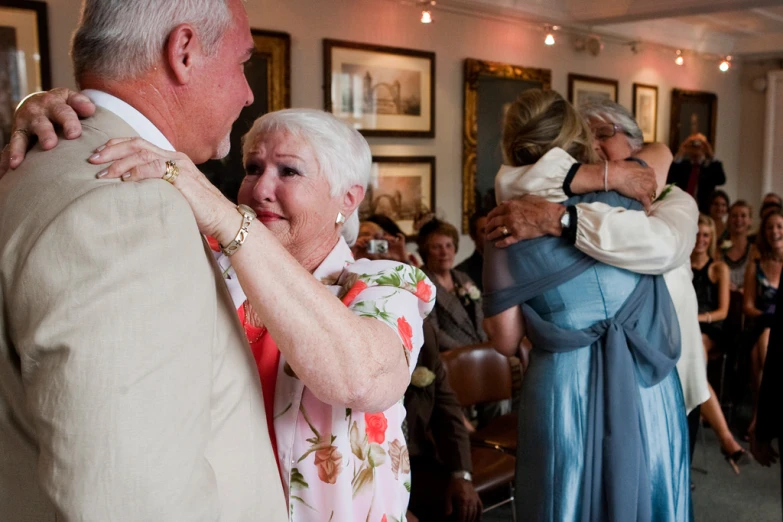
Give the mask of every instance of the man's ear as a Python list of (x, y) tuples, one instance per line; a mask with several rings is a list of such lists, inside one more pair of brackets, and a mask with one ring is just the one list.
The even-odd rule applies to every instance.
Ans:
[(360, 185), (353, 185), (345, 194), (341, 203), (343, 208), (342, 211), (344, 215), (349, 216), (361, 203), (365, 194), (365, 188)]
[(166, 46), (165, 52), (169, 67), (173, 76), (179, 84), (184, 85), (190, 81), (194, 71), (194, 67), (200, 57), (203, 53), (202, 47), (194, 29), (190, 24), (181, 24), (174, 28), (169, 35)]

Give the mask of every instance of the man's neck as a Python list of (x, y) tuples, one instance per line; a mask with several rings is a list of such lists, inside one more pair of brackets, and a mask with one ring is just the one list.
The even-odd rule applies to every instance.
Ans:
[(169, 95), (161, 90), (150, 78), (142, 77), (120, 82), (107, 80), (99, 78), (85, 78), (80, 82), (82, 89), (95, 89), (114, 96), (128, 104), (138, 111), (152, 123), (166, 138), (175, 150), (180, 150), (181, 144), (176, 128), (176, 117), (171, 109), (173, 101)]

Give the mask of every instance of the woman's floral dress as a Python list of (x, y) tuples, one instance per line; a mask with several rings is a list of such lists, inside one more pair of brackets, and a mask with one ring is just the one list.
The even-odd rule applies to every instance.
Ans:
[[(345, 407), (327, 404), (315, 397), (294, 374), (282, 355), (279, 362), (274, 402), (274, 425), (280, 469), (289, 506), (289, 520), (293, 522), (392, 522), (405, 520), (410, 490), (410, 462), (402, 427), (405, 416), (403, 399), (384, 412), (357, 412)], [(419, 269), (392, 261), (354, 260), (347, 244), (342, 239), (313, 274), (358, 315), (379, 320), (394, 330), (400, 338), (400, 349), (405, 351), (411, 373), (415, 367), (423, 340), (422, 323), (433, 307), (435, 299), (434, 286)], [(236, 305), (240, 306), (245, 299), (224, 257), (219, 259)], [(313, 361), (314, 364), (328, 364), (328, 361)]]

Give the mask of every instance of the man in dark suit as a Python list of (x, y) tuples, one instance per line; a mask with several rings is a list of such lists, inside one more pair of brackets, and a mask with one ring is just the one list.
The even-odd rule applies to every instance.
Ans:
[(674, 183), (695, 198), (701, 213), (709, 214), (710, 199), (717, 186), (725, 184), (726, 178), (722, 163), (714, 157), (713, 149), (703, 134), (698, 133), (690, 136), (683, 142), (670, 168), (668, 176), (667, 183)]
[[(779, 451), (783, 446), (783, 405), (781, 401), (783, 397), (783, 292), (778, 291), (775, 314), (772, 324), (768, 349), (758, 401), (756, 427), (751, 439), (751, 451), (758, 462), (765, 467), (775, 463), (780, 454), (773, 449), (771, 442), (777, 438)], [(783, 466), (781, 472), (781, 497), (783, 500)]]
[(448, 382), (447, 375), (440, 359), (436, 333), (431, 324), (424, 322), (424, 343), (405, 398), (408, 449), (411, 463), (411, 479), (412, 487), (409, 508), (409, 520), (471, 522), (481, 520), (482, 504), (471, 482), (472, 467), (469, 435), (463, 423), (463, 414), (456, 397)]
[(469, 221), (469, 234), (475, 245), (474, 253), (470, 256), (454, 268), (469, 275), (478, 288), (483, 292), (483, 264), (484, 244), (486, 236), (487, 211), (479, 210), (472, 215)]

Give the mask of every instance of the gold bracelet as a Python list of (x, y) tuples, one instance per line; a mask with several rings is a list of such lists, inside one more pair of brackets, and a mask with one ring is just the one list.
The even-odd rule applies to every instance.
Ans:
[(234, 239), (225, 247), (221, 246), (223, 254), (229, 257), (236, 253), (245, 241), (249, 233), (249, 227), (256, 215), (255, 211), (251, 208), (241, 204), (237, 206), (237, 210), (243, 217), (242, 225)]

